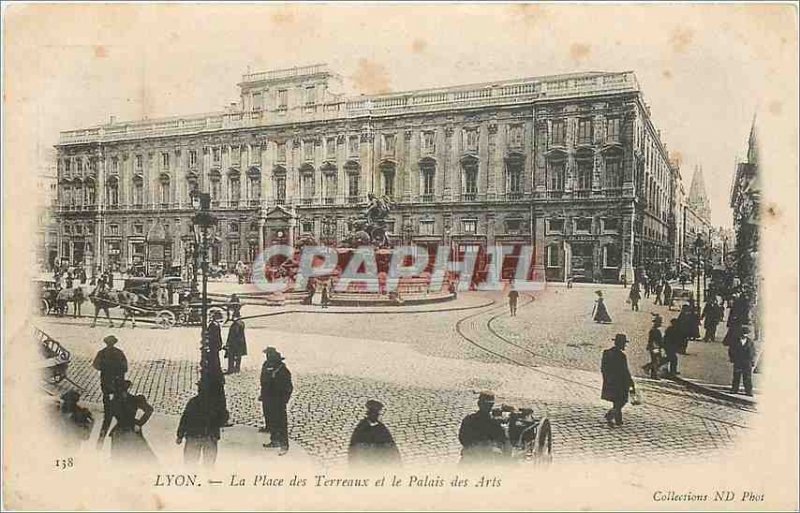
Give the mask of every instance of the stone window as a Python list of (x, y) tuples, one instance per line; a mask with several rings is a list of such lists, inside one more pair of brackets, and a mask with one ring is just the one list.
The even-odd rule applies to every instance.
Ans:
[(262, 108), (262, 97), (260, 92), (254, 92), (252, 95), (252, 105), (251, 107), (253, 111), (260, 111)]
[(301, 224), (301, 231), (304, 233), (313, 233), (313, 222), (311, 221), (303, 221)]
[(358, 199), (359, 195), (359, 174), (356, 172), (349, 172), (348, 175), (348, 195), (351, 202)]
[(285, 162), (287, 153), (286, 150), (286, 144), (285, 142), (281, 142), (276, 145), (276, 160), (279, 162)]
[(115, 206), (119, 204), (119, 180), (115, 177), (108, 180), (107, 185), (106, 193), (107, 199), (107, 203), (112, 206)]
[(464, 130), (464, 144), (467, 151), (474, 152), (478, 150), (478, 132), (477, 128), (470, 128)]
[(230, 233), (239, 233), (239, 223), (236, 221), (234, 221), (229, 224), (229, 229)]
[(237, 262), (240, 258), (240, 246), (239, 241), (228, 241), (228, 258), (229, 262)]
[(591, 159), (581, 159), (577, 161), (577, 176), (575, 189), (580, 191), (585, 190), (590, 190), (592, 185), (592, 179), (593, 163)]
[(330, 159), (334, 159), (336, 155), (336, 137), (328, 137), (326, 140), (326, 158)]
[(419, 231), (420, 235), (425, 236), (430, 236), (434, 235), (435, 222), (432, 220), (420, 220)]
[(143, 155), (140, 154), (135, 156), (135, 168), (138, 172), (143, 170)]
[(190, 150), (188, 154), (189, 164), (190, 167), (194, 167), (197, 166), (197, 151), (195, 150)]
[(620, 118), (609, 118), (607, 121), (607, 129), (606, 138), (607, 142), (611, 143), (620, 141), (621, 122)]
[(556, 268), (560, 267), (560, 263), (559, 258), (560, 248), (558, 244), (551, 244), (546, 247), (546, 263), (547, 267), (552, 268)]
[(383, 146), (384, 154), (389, 155), (394, 155), (395, 151), (395, 141), (396, 139), (394, 134), (383, 134)]
[(221, 154), (221, 149), (219, 148), (213, 148), (212, 153), (213, 158), (213, 162), (218, 163), (220, 162)]
[(524, 137), (523, 125), (510, 125), (508, 128), (508, 143), (510, 147), (519, 148), (523, 147)]
[(143, 199), (144, 193), (142, 176), (138, 176), (133, 178), (133, 188), (132, 192), (133, 202), (134, 205), (143, 205)]
[(277, 103), (278, 109), (283, 110), (287, 109), (288, 105), (288, 90), (282, 89), (277, 91)]
[(351, 156), (358, 156), (360, 149), (360, 143), (359, 136), (350, 136), (348, 139), (348, 154)]
[(564, 233), (564, 229), (565, 223), (564, 219), (558, 218), (552, 218), (547, 220), (547, 233)]
[(118, 236), (120, 232), (119, 231), (119, 225), (115, 224), (111, 224), (108, 226), (109, 230), (109, 235), (116, 236)]
[(432, 201), (435, 191), (435, 175), (436, 171), (435, 164), (432, 160), (425, 160), (420, 166), (422, 184), (421, 185), (421, 190), (423, 197), (423, 201)]
[(564, 189), (565, 166), (566, 162), (563, 160), (556, 160), (547, 162), (547, 186), (549, 190), (560, 191)]
[(162, 169), (168, 170), (170, 166), (170, 157), (169, 152), (163, 152), (161, 153), (162, 161)]
[(591, 232), (592, 221), (591, 218), (578, 218), (574, 220), (574, 228), (576, 233), (581, 233), (586, 234)]
[(602, 220), (603, 226), (603, 233), (619, 233), (619, 218), (606, 218)]
[(463, 191), (464, 199), (468, 201), (473, 201), (476, 199), (476, 195), (478, 191), (478, 161), (473, 158), (467, 158), (462, 161), (463, 179)]
[(240, 185), (240, 179), (238, 175), (230, 175), (228, 181), (229, 195), (229, 199), (232, 203), (236, 203), (240, 200), (241, 194)]
[(468, 234), (473, 234), (477, 233), (477, 225), (478, 223), (476, 219), (463, 219), (462, 222), (463, 233)]
[(593, 126), (591, 119), (580, 119), (578, 122), (578, 144), (582, 144), (587, 145), (592, 144)]
[(304, 160), (308, 161), (312, 161), (314, 158), (314, 146), (315, 144), (313, 140), (303, 141), (303, 152)]
[(276, 171), (273, 175), (273, 177), (275, 188), (275, 198), (278, 204), (285, 204), (286, 200), (286, 175), (285, 171), (281, 169)]
[(161, 204), (170, 204), (170, 178), (166, 175), (161, 175), (159, 182), (159, 198)]
[(394, 164), (390, 162), (386, 162), (380, 166), (383, 187), (382, 190), (384, 195), (390, 198), (394, 197), (395, 173), (395, 168)]
[(505, 221), (506, 233), (511, 234), (516, 234), (520, 233), (522, 226), (522, 220), (518, 219), (509, 219)]
[(616, 189), (622, 187), (622, 181), (621, 162), (619, 158), (614, 157), (606, 159), (605, 164), (605, 168), (606, 188)]
[(133, 227), (133, 233), (136, 235), (143, 235), (144, 231), (144, 226), (141, 224), (134, 224)]
[(423, 152), (428, 153), (435, 153), (435, 131), (426, 131), (421, 134), (422, 136), (422, 148)]
[(604, 246), (603, 247), (603, 264), (604, 268), (619, 268), (621, 264), (621, 251), (619, 246), (615, 244), (609, 244)]
[(307, 86), (305, 89), (305, 106), (311, 106), (316, 104), (316, 86)]
[(566, 126), (564, 120), (553, 120), (551, 127), (551, 146), (565, 146), (566, 134)]
[(301, 177), (302, 193), (302, 198), (307, 200), (314, 198), (315, 189), (315, 185), (314, 176), (313, 172), (304, 172)]

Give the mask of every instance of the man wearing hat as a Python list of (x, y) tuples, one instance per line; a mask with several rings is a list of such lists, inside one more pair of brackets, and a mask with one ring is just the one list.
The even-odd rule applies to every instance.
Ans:
[(102, 341), (107, 345), (97, 353), (92, 363), (92, 367), (100, 372), (100, 380), (103, 397), (104, 416), (101, 431), (101, 437), (97, 442), (101, 444), (110, 425), (112, 418), (111, 404), (112, 396), (116, 391), (118, 383), (124, 380), (128, 367), (127, 359), (124, 353), (116, 347), (118, 340), (114, 335), (108, 335)]
[(288, 433), (287, 404), (291, 396), (293, 389), (291, 373), (283, 362), (284, 358), (274, 347), (267, 347), (264, 351), (266, 360), (263, 364), (260, 378), (261, 388), (259, 399), (262, 403), (262, 407), (265, 417), (265, 424), (269, 427), (271, 434), (270, 444), (264, 444), (268, 448), (280, 448), (279, 456), (285, 454), (289, 447)]
[(240, 312), (236, 311), (233, 314), (233, 322), (230, 326), (225, 347), (225, 354), (228, 360), (227, 374), (239, 373), (241, 370), (241, 361), (243, 356), (247, 355), (247, 347), (245, 335), (245, 325), (240, 316)]
[(730, 360), (733, 365), (733, 376), (732, 380), (731, 393), (738, 394), (740, 389), (740, 382), (743, 381), (746, 395), (753, 396), (752, 377), (752, 371), (755, 360), (755, 350), (753, 342), (750, 336), (750, 329), (749, 325), (743, 325), (739, 330), (739, 336), (734, 340), (730, 342), (728, 351)]
[(662, 360), (661, 355), (663, 340), (663, 336), (660, 329), (663, 321), (661, 315), (655, 314), (652, 321), (653, 324), (648, 335), (648, 340), (646, 348), (650, 356), (650, 362), (644, 367), (649, 373), (652, 379), (659, 379), (659, 369)]
[(400, 455), (395, 442), (389, 430), (379, 419), (383, 409), (383, 404), (376, 400), (369, 399), (366, 404), (366, 417), (358, 423), (351, 437), (348, 452), (348, 460), (350, 464), (363, 464), (376, 463), (387, 464), (400, 463)]
[(670, 326), (666, 328), (663, 339), (662, 346), (665, 352), (667, 361), (669, 362), (669, 375), (674, 376), (678, 375), (678, 354), (683, 342), (683, 332), (677, 318), (670, 319)]
[(461, 463), (474, 463), (490, 461), (496, 461), (510, 454), (510, 445), (503, 429), (498, 421), (492, 418), (492, 409), (496, 399), (492, 392), (484, 391), (479, 394), (478, 403), (479, 410), (466, 416), (462, 421), (459, 432), (459, 440), (462, 445)]
[(181, 417), (177, 431), (176, 443), (180, 445), (185, 438), (184, 455), (184, 464), (197, 464), (202, 457), (204, 465), (210, 466), (214, 464), (217, 456), (218, 444), (221, 432), (220, 428), (226, 425), (228, 418), (228, 413), (218, 402), (207, 382), (201, 379), (197, 384), (198, 394), (189, 400)]
[(64, 441), (67, 448), (72, 449), (78, 448), (82, 442), (86, 440), (90, 437), (94, 422), (93, 416), (89, 410), (78, 405), (81, 395), (76, 389), (70, 389), (61, 396), (60, 414), (65, 436)]
[(625, 334), (617, 334), (614, 339), (614, 346), (603, 351), (601, 363), (601, 371), (603, 379), (601, 399), (612, 402), (612, 408), (604, 415), (609, 426), (619, 426), (623, 424), (622, 415), (622, 409), (628, 401), (629, 391), (635, 391), (635, 386), (628, 367), (627, 360), (624, 350), (628, 341)]
[(208, 371), (215, 373), (222, 373), (220, 358), (219, 352), (222, 350), (222, 341), (220, 320), (222, 320), (222, 312), (214, 309), (206, 332), (207, 336), (207, 357)]

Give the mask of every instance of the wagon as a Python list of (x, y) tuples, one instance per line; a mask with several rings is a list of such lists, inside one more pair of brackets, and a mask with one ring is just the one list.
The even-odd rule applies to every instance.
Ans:
[(47, 382), (56, 384), (66, 378), (69, 364), (71, 360), (71, 353), (57, 341), (38, 328), (34, 328), (34, 336), (39, 344), (39, 348), (42, 359), (41, 368), (44, 374), (44, 377)]
[(34, 280), (34, 286), (38, 296), (38, 310), (41, 315), (46, 315), (52, 312), (55, 312), (57, 308), (57, 298), (59, 289), (57, 281), (45, 279)]
[(539, 418), (533, 416), (533, 410), (525, 408), (519, 410), (505, 405), (501, 408), (493, 410), (492, 414), (500, 423), (511, 445), (511, 460), (522, 463), (544, 464), (552, 462), (552, 429), (550, 420), (546, 415)]
[[(202, 324), (202, 302), (196, 294), (186, 293), (180, 293), (181, 298), (178, 303), (160, 304), (156, 301), (138, 293), (139, 300), (134, 304), (122, 305), (108, 299), (102, 299), (112, 307), (121, 307), (128, 310), (137, 317), (152, 318), (154, 323), (162, 329), (168, 329), (175, 325), (184, 326)], [(212, 302), (208, 301), (206, 305), (208, 309), (208, 316), (209, 320), (216, 313), (223, 314), (234, 306), (223, 302)], [(241, 308), (241, 304), (235, 304), (236, 308)]]

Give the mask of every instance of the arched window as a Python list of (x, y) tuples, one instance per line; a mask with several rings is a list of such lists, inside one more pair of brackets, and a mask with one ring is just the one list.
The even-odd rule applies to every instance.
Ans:
[(62, 203), (67, 206), (74, 206), (74, 199), (72, 195), (72, 190), (70, 186), (64, 185), (62, 191)]
[(281, 166), (276, 166), (273, 170), (273, 179), (275, 199), (278, 204), (286, 204), (286, 169)]
[(435, 191), (436, 161), (431, 158), (426, 158), (421, 160), (419, 164), (421, 181), (420, 186), (421, 198), (423, 202), (432, 202), (434, 199)]
[(132, 193), (133, 205), (140, 207), (143, 203), (144, 198), (143, 179), (141, 175), (137, 175), (133, 177), (132, 189)]
[(162, 205), (166, 205), (170, 203), (170, 178), (168, 174), (164, 174), (162, 173), (159, 178), (159, 200)]
[(261, 198), (261, 173), (259, 169), (254, 166), (247, 171), (247, 181), (246, 192), (248, 200), (251, 204), (257, 204)]
[(241, 184), (239, 170), (231, 169), (228, 174), (228, 198), (231, 206), (237, 206), (240, 200), (241, 196)]
[(359, 203), (360, 185), (360, 165), (354, 161), (349, 161), (343, 166), (347, 175), (348, 185), (348, 203)]
[(323, 179), (323, 186), (324, 204), (334, 204), (337, 193), (338, 186), (337, 181), (337, 170), (336, 166), (330, 163), (325, 163), (321, 168)]
[(522, 197), (523, 189), (523, 183), (524, 157), (518, 153), (513, 153), (506, 158), (506, 190), (509, 199), (519, 199)]
[(592, 190), (592, 176), (594, 164), (592, 152), (581, 152), (576, 157), (576, 171), (575, 190), (583, 192)]
[(382, 194), (390, 198), (394, 197), (395, 187), (396, 166), (394, 162), (388, 161), (383, 161), (380, 166), (380, 172), (382, 180)]
[(301, 200), (303, 204), (312, 204), (315, 193), (315, 184), (314, 167), (309, 164), (305, 164), (300, 168), (301, 190)]
[(119, 206), (119, 181), (116, 176), (112, 176), (107, 180), (106, 189), (106, 200), (108, 205), (114, 207)]
[(470, 156), (463, 158), (461, 161), (462, 173), (462, 198), (466, 201), (473, 201), (476, 199), (478, 190), (478, 172), (479, 166), (476, 158)]
[(209, 173), (209, 191), (212, 201), (217, 202), (221, 201), (221, 174), (219, 170), (215, 169)]
[(559, 153), (552, 158), (548, 159), (546, 166), (547, 179), (546, 179), (548, 191), (556, 191), (560, 192), (564, 190), (566, 163), (565, 154)]
[(73, 183), (73, 204), (77, 206), (82, 206), (84, 201), (84, 189), (82, 180), (76, 178)]
[(616, 151), (609, 151), (605, 157), (605, 187), (609, 189), (617, 189), (622, 188), (622, 178), (621, 154)]

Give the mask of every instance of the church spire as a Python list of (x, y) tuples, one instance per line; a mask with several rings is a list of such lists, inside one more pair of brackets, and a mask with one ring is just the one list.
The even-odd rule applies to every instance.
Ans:
[(688, 198), (688, 203), (700, 217), (710, 222), (711, 218), (710, 205), (706, 192), (702, 170), (702, 166), (695, 166), (695, 170), (693, 175)]

